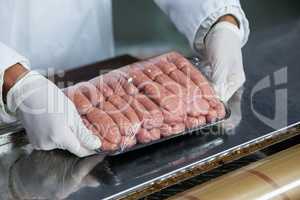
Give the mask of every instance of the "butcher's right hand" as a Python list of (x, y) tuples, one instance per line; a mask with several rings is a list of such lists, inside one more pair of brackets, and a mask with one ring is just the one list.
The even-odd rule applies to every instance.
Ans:
[(14, 84), (14, 86), (7, 92), (7, 106), (9, 111), (17, 114), (17, 118), (19, 119), (26, 130), (29, 140), (35, 149), (41, 150), (64, 149), (80, 157), (88, 156), (96, 152), (93, 150), (100, 148), (101, 142), (99, 138), (91, 133), (84, 125), (74, 105), (55, 84), (50, 81), (37, 72), (30, 71)]

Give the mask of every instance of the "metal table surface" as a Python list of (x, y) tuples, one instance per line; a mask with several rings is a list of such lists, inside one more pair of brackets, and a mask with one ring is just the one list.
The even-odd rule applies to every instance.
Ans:
[[(247, 79), (241, 99), (237, 97), (231, 103), (234, 118), (231, 123), (227, 122), (226, 126), (232, 126), (232, 130), (228, 131), (220, 127), (215, 127), (208, 132), (184, 136), (164, 143), (116, 157), (107, 157), (95, 156), (83, 159), (77, 158), (65, 152), (59, 151), (46, 152), (32, 151), (29, 145), (15, 148), (7, 153), (2, 154), (0, 158), (0, 199), (7, 199), (8, 195), (12, 199), (31, 199), (35, 198), (56, 199), (112, 199), (124, 197), (131, 198), (137, 198), (145, 195), (199, 174), (252, 152), (299, 134), (300, 110), (299, 78), (300, 70), (298, 62), (300, 55), (299, 46), (300, 23), (296, 21), (276, 27), (267, 28), (264, 32), (254, 32), (248, 44), (245, 48), (244, 64), (246, 69)], [(284, 35), (281, 30), (285, 30)]]

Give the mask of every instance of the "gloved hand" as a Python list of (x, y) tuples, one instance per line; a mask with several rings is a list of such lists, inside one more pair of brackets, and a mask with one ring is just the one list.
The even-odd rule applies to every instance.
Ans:
[(212, 70), (212, 74), (211, 78), (213, 86), (217, 94), (221, 99), (222, 101), (227, 102), (238, 89), (244, 84), (245, 80), (245, 75), (243, 67), (242, 56), (241, 47), (242, 49), (242, 43), (241, 45), (242, 37), (239, 28), (235, 25), (228, 22), (219, 22), (212, 28), (206, 37), (205, 41), (206, 53), (208, 61), (211, 66)]
[(7, 98), (7, 106), (10, 112), (17, 112), (17, 118), (19, 119), (26, 130), (29, 140), (35, 149), (43, 150), (62, 149), (67, 150), (76, 155), (81, 157), (94, 154), (96, 149), (100, 148), (101, 142), (97, 136), (93, 135), (84, 125), (74, 105), (64, 94), (64, 93), (51, 82), (37, 72), (31, 71), (22, 78), (8, 91)]

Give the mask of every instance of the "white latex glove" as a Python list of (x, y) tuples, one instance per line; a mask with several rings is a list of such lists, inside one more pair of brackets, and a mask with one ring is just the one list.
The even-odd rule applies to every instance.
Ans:
[(9, 111), (17, 113), (17, 118), (19, 119), (26, 130), (29, 140), (35, 149), (43, 150), (62, 149), (67, 150), (76, 155), (81, 157), (90, 155), (96, 152), (93, 150), (100, 148), (101, 142), (98, 137), (92, 134), (84, 125), (74, 105), (55, 84), (54, 84), (38, 73), (31, 71), (18, 81), (9, 91), (7, 95), (7, 104)]
[(235, 25), (228, 22), (220, 22), (213, 27), (208, 34), (205, 41), (206, 51), (208, 61), (211, 66), (212, 70), (212, 76), (211, 78), (213, 86), (217, 94), (223, 102), (227, 102), (238, 89), (244, 84), (245, 80), (245, 75), (243, 65), (241, 47), (242, 49), (241, 39), (241, 34), (239, 28)]

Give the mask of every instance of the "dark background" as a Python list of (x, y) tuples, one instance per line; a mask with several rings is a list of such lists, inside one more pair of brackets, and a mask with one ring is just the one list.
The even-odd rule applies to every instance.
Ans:
[[(168, 18), (156, 5), (152, 0), (113, 0), (114, 35), (115, 39), (116, 53), (119, 54), (130, 53), (139, 56), (149, 56), (170, 50), (171, 49), (176, 49), (186, 54), (191, 54), (192, 52), (184, 36), (179, 33)], [(251, 32), (263, 31), (271, 27), (274, 27), (274, 24), (281, 25), (300, 18), (300, 2), (296, 0), (240, 0), (250, 23)], [(282, 30), (282, 35), (283, 35), (290, 30)], [(251, 37), (255, 37), (255, 35), (251, 35)]]

